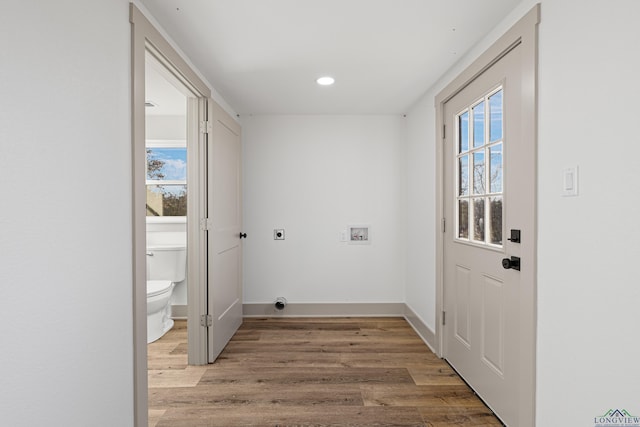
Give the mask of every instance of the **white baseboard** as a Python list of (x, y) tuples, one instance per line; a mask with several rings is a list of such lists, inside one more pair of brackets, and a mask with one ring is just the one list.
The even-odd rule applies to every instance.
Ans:
[(437, 355), (435, 334), (433, 330), (426, 325), (422, 320), (408, 305), (404, 304), (405, 306), (405, 311), (404, 316), (407, 321), (413, 328), (420, 337), (432, 351)]
[(276, 310), (273, 303), (245, 303), (243, 306), (243, 312), (245, 317), (336, 317), (340, 316), (349, 317), (392, 317), (394, 316), (403, 317), (405, 310), (405, 303), (290, 303), (282, 310)]
[(186, 305), (172, 305), (171, 308), (171, 318), (175, 320), (185, 320), (187, 319), (188, 311), (188, 306)]

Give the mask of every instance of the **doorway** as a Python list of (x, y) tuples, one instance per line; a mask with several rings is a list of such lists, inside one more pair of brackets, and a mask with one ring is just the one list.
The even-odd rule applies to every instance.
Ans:
[[(192, 220), (186, 221), (187, 265), (187, 311), (189, 334), (189, 364), (207, 364), (207, 330), (200, 327), (200, 317), (206, 314), (206, 262), (201, 262), (203, 233), (198, 224), (203, 212), (204, 188), (200, 177), (203, 165), (199, 151), (204, 147), (206, 135), (199, 130), (199, 122), (205, 118), (210, 90), (173, 48), (135, 6), (130, 4), (130, 21), (132, 25), (132, 170), (134, 209), (132, 214), (133, 232), (133, 317), (134, 343), (134, 409), (135, 425), (146, 426), (148, 421), (147, 342), (147, 290), (146, 277), (147, 229), (147, 203), (148, 183), (147, 176), (146, 81), (147, 60), (152, 56), (156, 71), (182, 89), (181, 93), (186, 99), (186, 161), (189, 166), (186, 177), (188, 193), (187, 211)], [(175, 182), (179, 186), (185, 182)]]
[(157, 268), (158, 257), (154, 257), (154, 249), (169, 254), (179, 254), (186, 253), (187, 239), (187, 224), (190, 216), (187, 211), (188, 190), (187, 179), (188, 161), (187, 126), (189, 122), (187, 104), (196, 99), (196, 95), (191, 91), (148, 51), (145, 55), (145, 130), (146, 205), (147, 279), (152, 280), (172, 281), (169, 291), (157, 295), (155, 307), (165, 303), (165, 297), (169, 297), (168, 305), (148, 318), (148, 342), (157, 339), (169, 330), (175, 319), (186, 319), (188, 311), (188, 281), (186, 277), (186, 257), (183, 265), (176, 265), (171, 271)]
[(438, 168), (439, 186), (438, 209), (443, 222), (438, 238), (439, 247), (437, 300), (439, 319), (436, 332), (441, 356), (451, 364), (506, 425), (534, 426), (535, 367), (536, 185), (536, 42), (540, 6), (536, 6), (452, 83), (439, 94), (436, 100), (438, 119)]
[[(147, 61), (151, 58), (159, 64), (156, 70), (186, 97), (186, 189), (188, 193), (186, 210), (187, 276), (187, 300), (188, 364), (193, 365), (211, 364), (242, 322), (242, 251), (241, 238), (246, 236), (242, 231), (240, 125), (211, 98), (211, 90), (172, 46), (135, 6), (130, 4), (130, 20), (132, 27), (132, 170), (133, 194), (132, 230), (133, 274), (134, 400), (135, 425), (146, 426), (148, 418), (147, 343), (147, 291), (146, 272), (148, 195), (150, 187), (159, 183), (148, 181), (146, 94)], [(176, 186), (171, 202), (179, 202), (180, 187), (184, 187), (184, 174), (178, 179), (160, 183), (165, 186)], [(156, 213), (161, 204), (152, 208)]]

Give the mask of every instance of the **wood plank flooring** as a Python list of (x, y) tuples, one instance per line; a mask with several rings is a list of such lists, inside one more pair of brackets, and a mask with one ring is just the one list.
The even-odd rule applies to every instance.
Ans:
[(158, 427), (247, 426), (502, 426), (500, 422), (449, 366), (430, 351), (403, 318), (294, 318), (260, 319), (248, 318), (214, 364), (206, 366), (187, 366), (187, 334), (185, 321), (177, 321), (173, 329), (161, 339), (148, 346), (149, 388), (149, 425)]

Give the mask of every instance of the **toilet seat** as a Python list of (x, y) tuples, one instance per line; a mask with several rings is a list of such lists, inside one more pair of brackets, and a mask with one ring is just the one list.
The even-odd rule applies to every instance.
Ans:
[(167, 280), (147, 280), (147, 298), (159, 295), (168, 292), (172, 289), (173, 283)]

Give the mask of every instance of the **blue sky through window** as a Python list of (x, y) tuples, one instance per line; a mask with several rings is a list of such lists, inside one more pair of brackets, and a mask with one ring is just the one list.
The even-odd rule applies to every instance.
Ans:
[(503, 100), (503, 92), (504, 91), (500, 90), (489, 98), (490, 118), (490, 142), (496, 141), (502, 138), (503, 128), (502, 130), (503, 110), (502, 102)]
[[(157, 171), (165, 176), (161, 180), (182, 181), (186, 181), (187, 177), (187, 153), (186, 148), (147, 148), (147, 157), (148, 161), (153, 159), (162, 162), (162, 167)], [(158, 179), (148, 175), (147, 173), (147, 179)]]

